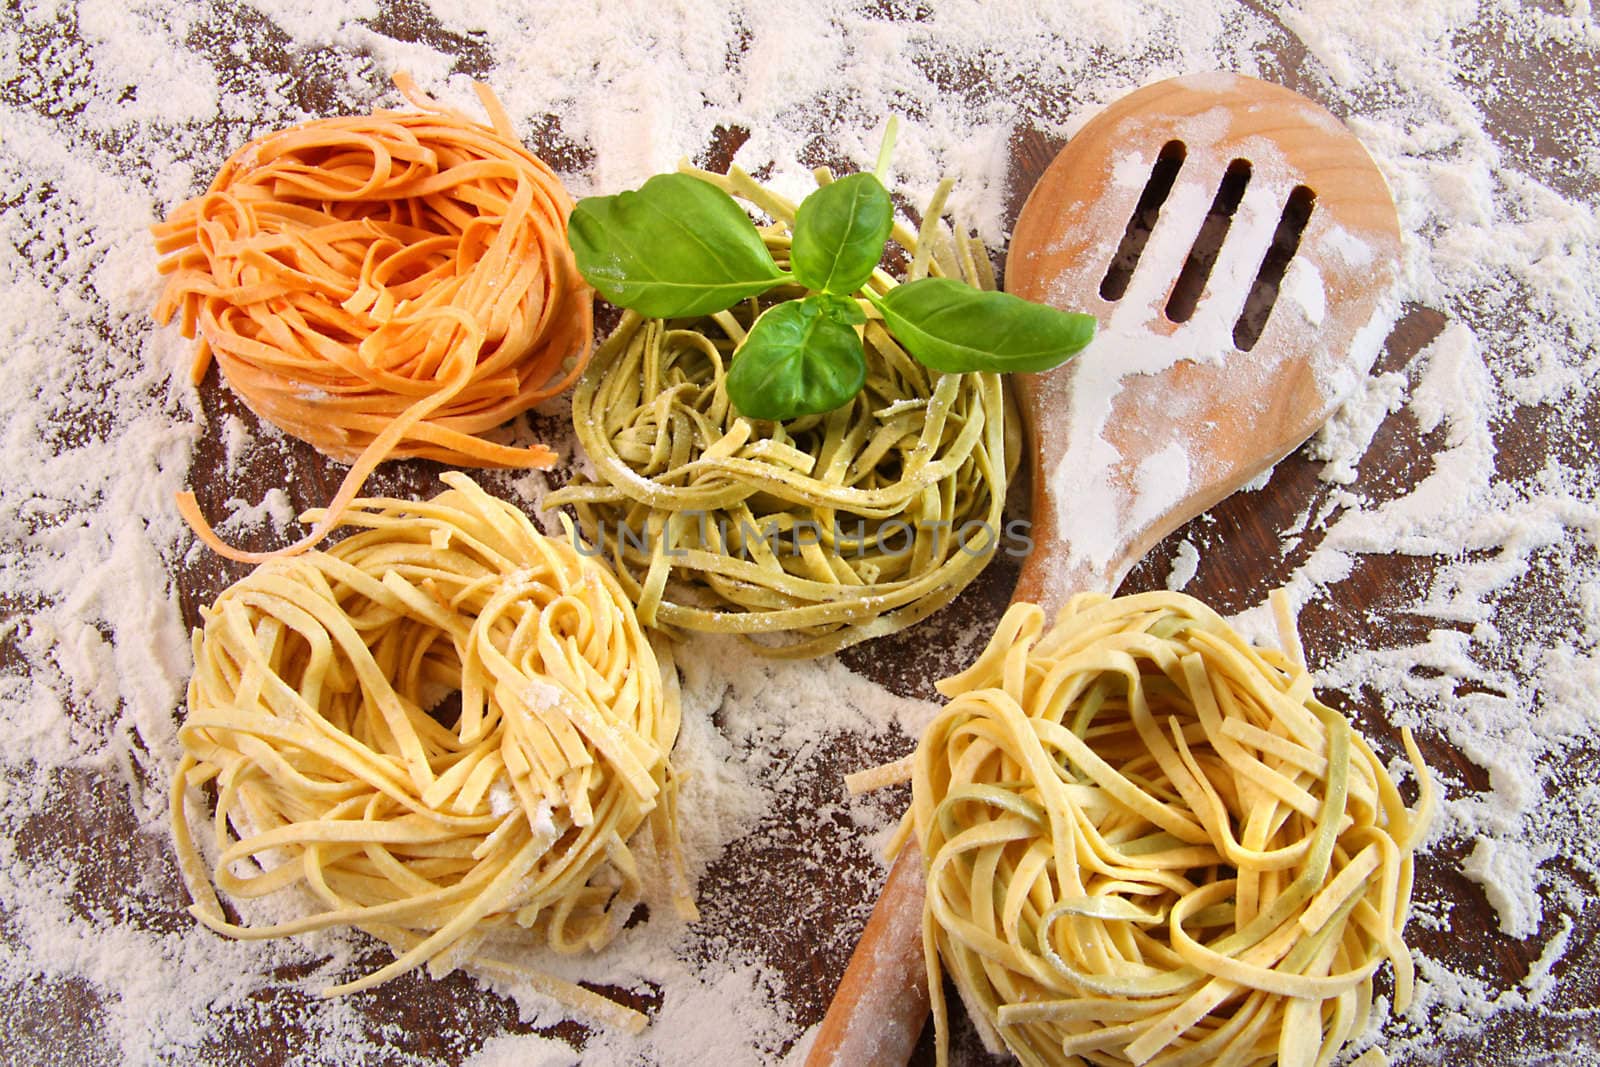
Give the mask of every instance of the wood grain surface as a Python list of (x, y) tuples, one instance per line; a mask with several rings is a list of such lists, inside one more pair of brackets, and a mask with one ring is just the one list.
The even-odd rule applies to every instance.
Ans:
[[(716, 860), (697, 888), (706, 926), (729, 945), (758, 954), (780, 973), (798, 1024), (820, 1020), (870, 906), (881, 871), (849, 817), (837, 818), (837, 840), (797, 839), (786, 811), (775, 811)], [(1437, 846), (1420, 858), (1416, 898), (1446, 923), (1407, 929), (1412, 948), (1496, 987), (1516, 987), (1562, 921), (1573, 924), (1565, 957), (1554, 968), (1559, 990), (1539, 1011), (1501, 1010), (1482, 1029), (1433, 1049), (1433, 1061), (1459, 1066), (1585, 1062), (1579, 1051), (1600, 1048), (1595, 1017), (1578, 1011), (1600, 1003), (1600, 908), (1551, 904), (1538, 937), (1518, 942), (1501, 934), (1483, 889), (1460, 872), (1467, 844)], [(1200, 570), (1187, 589), (1227, 615), (1259, 603), (1304, 562), (1323, 536), (1315, 523), (1292, 543), (1283, 535), (1323, 509), (1335, 491), (1353, 491), (1374, 502), (1393, 497), (1426, 473), (1444, 431), (1426, 433), (1404, 412), (1384, 420), (1351, 486), (1320, 480), (1322, 465), (1300, 450), (1279, 462), (1265, 488), (1234, 495), (1162, 540), (1122, 583), (1122, 593), (1163, 587), (1181, 543), (1199, 548)], [(1301, 615), (1302, 636), (1312, 669), (1355, 647), (1397, 647), (1423, 640), (1441, 622), (1405, 613), (1446, 560), (1423, 556), (1358, 556), (1354, 571)], [(404, 1035), (395, 1050), (448, 1063), (464, 1060), (491, 1035), (528, 1030), (513, 1005), (459, 973), (437, 982), (416, 971), (361, 997), (357, 1012), (374, 1030), (395, 1023)], [(260, 433), (256, 419), (215, 379), (215, 369), (200, 391), (210, 427), (196, 452), (191, 481), (207, 514), (220, 515), (232, 496), (258, 500), (268, 489), (286, 486), (297, 508), (329, 499), (343, 471), (298, 442), (278, 438), (273, 449), (253, 449), (229, 472), (218, 427), (232, 414)], [(993, 628), (1010, 597), (1017, 566), (1002, 557), (950, 607), (910, 631), (847, 650), (843, 662), (894, 692), (933, 699), (933, 679), (961, 667), (940, 650), (976, 646), (965, 636)], [(136, 832), (119, 784), (63, 770), (72, 802), (57, 812), (49, 830), (15, 843), (20, 856), (45, 848), (103, 852), (86, 870), (83, 898), (110, 910), (139, 869), (173, 865)], [(1544, 67), (1556, 61), (1581, 64), (1592, 98), (1600, 93), (1594, 54), (1538, 55), (1492, 38), (1483, 43), (1505, 85), (1486, 114), (1522, 166), (1565, 191), (1595, 200), (1592, 179), (1564, 165), (1561, 124), (1548, 121)], [(264, 1067), (297, 1062), (309, 1036), (283, 1020), (314, 1009), (317, 999), (285, 974), (254, 1010), (222, 1016), (199, 1061)], [(60, 1063), (103, 1062), (102, 1008), (87, 983), (52, 979), (23, 994), (7, 1009), (32, 1014), (38, 1034)], [(1500, 469), (1507, 474), (1538, 470), (1550, 456), (1591, 457), (1600, 447), (1600, 407), (1591, 388), (1585, 437), (1554, 436), (1539, 407), (1519, 407), (1494, 428)], [(838, 802), (843, 774), (904, 754), (911, 739), (889, 738), (793, 753), (791, 804), (814, 807)], [(1532, 636), (1560, 631), (1567, 613), (1559, 590), (1542, 585), (1536, 568), (1497, 609), (1504, 628)], [(479, 73), (490, 61), (474, 39), (449, 35), (411, 5), (385, 5), (381, 32), (453, 51), (460, 72)], [(1416, 373), (1415, 356), (1448, 325), (1444, 314), (1425, 306), (1408, 306), (1380, 355), (1376, 372)], [(247, 569), (199, 551), (186, 556), (177, 577), (185, 622)], [(1023, 124), (1011, 140), (1010, 218), (1062, 144)], [(1375, 693), (1330, 694), (1386, 755), (1399, 751), (1398, 734)], [(367, 492), (426, 497), (437, 491), (439, 465), (420, 461), (386, 465)], [(1468, 789), (1488, 789), (1488, 772), (1425, 730), (1418, 738), (1428, 762)], [(1288, 34), (1264, 61), (1264, 75), (1317, 99), (1319, 87), (1300, 73), (1300, 48)], [(559, 167), (581, 168), (584, 154), (551, 121), (530, 146)], [(705, 166), (724, 168), (744, 136), (732, 127), (709, 145), (684, 147)], [(161, 930), (192, 924), (174, 872), (165, 913), (138, 917)], [(1600, 753), (1573, 750), (1563, 782), (1593, 782), (1600, 774)], [(956, 1064), (997, 1064), (982, 1051), (958, 1011)], [(316, 112), (321, 91), (314, 73), (301, 81), (301, 105)], [(534, 416), (534, 431), (545, 438), (564, 434), (556, 414)], [(569, 1022), (547, 1031), (582, 1047), (586, 1027)], [(647, 1012), (660, 994), (624, 992), (622, 997)], [(925, 1033), (912, 1062), (932, 1063), (931, 1035)], [(874, 801), (886, 813), (905, 803), (902, 790)], [(820, 143), (808, 163), (841, 163)], [(389, 954), (375, 944), (365, 962), (376, 966)]]

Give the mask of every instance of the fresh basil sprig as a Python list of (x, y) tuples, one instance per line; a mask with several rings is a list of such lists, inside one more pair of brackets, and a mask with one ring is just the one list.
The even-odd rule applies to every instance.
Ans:
[(950, 278), (925, 278), (893, 288), (882, 298), (864, 288), (881, 260), (893, 223), (893, 204), (879, 176), (887, 168), (887, 141), (875, 173), (856, 173), (818, 188), (799, 205), (792, 235), (789, 272), (777, 266), (755, 226), (733, 198), (709, 182), (684, 173), (653, 176), (638, 191), (579, 200), (570, 218), (569, 236), (580, 272), (608, 301), (655, 318), (674, 318), (712, 314), (785, 283), (803, 286), (808, 294), (773, 305), (759, 316), (736, 351), (725, 382), (729, 398), (740, 413), (750, 418), (780, 420), (829, 411), (848, 403), (865, 383), (865, 355), (859, 328), (867, 321), (860, 300), (872, 304), (903, 349), (938, 372), (1037, 371), (1054, 367), (1089, 343), (1095, 323), (1090, 315), (1064, 312), (1002, 293), (980, 290)]

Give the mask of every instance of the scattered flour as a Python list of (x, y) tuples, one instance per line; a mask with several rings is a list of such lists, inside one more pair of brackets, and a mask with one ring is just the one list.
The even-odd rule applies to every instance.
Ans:
[(1513, 938), (1527, 938), (1537, 933), (1539, 924), (1539, 863), (1547, 856), (1540, 856), (1518, 842), (1479, 836), (1462, 866), (1463, 872), (1483, 885), (1491, 903), (1497, 911), (1501, 931)]
[(1197, 548), (1191, 540), (1185, 539), (1179, 543), (1171, 568), (1165, 584), (1167, 589), (1174, 591), (1181, 591), (1193, 580), (1198, 571), (1200, 556)]
[(229, 510), (227, 517), (217, 524), (217, 529), (225, 535), (233, 535), (268, 523), (275, 531), (284, 532), (296, 518), (297, 512), (290, 502), (287, 493), (281, 488), (273, 487), (258, 504), (251, 504), (242, 498), (231, 498), (226, 505)]

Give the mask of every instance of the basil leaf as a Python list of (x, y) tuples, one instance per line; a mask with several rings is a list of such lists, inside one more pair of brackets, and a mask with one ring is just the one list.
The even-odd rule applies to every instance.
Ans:
[(1086, 345), (1093, 336), (1096, 320), (1089, 314), (1064, 312), (1005, 293), (977, 289), (950, 278), (926, 278), (894, 288), (875, 302), (893, 336), (914, 358), (936, 371), (960, 373), (976, 371), (1041, 371), (1057, 366)]
[(725, 382), (728, 394), (738, 412), (754, 419), (781, 420), (830, 411), (850, 401), (865, 384), (866, 368), (862, 343), (855, 329), (832, 318), (825, 300), (811, 297), (777, 304), (759, 316), (735, 354)]
[(568, 236), (580, 272), (606, 300), (649, 317), (668, 318), (710, 314), (769, 289), (789, 276), (777, 267), (753, 223), (732, 197), (711, 184), (690, 175), (675, 173), (650, 177), (639, 190), (578, 200), (569, 220)]
[(797, 211), (791, 250), (791, 268), (797, 280), (809, 289), (842, 295), (854, 293), (864, 285), (880, 261), (893, 223), (893, 205), (887, 190), (873, 173), (856, 173), (819, 188), (804, 198)]
[(867, 320), (867, 315), (855, 298), (828, 293), (813, 294), (811, 298), (821, 311), (836, 322), (847, 326), (863, 325)]

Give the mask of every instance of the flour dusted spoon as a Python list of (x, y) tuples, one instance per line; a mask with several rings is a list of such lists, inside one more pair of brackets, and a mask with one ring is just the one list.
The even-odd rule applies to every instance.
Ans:
[[(1087, 349), (1055, 371), (1021, 377), (1020, 389), (1033, 447), (1032, 548), (1014, 594), (1053, 613), (1076, 591), (1111, 591), (1159, 539), (1249, 482), (1306, 439), (1368, 371), (1394, 318), (1393, 291), (1401, 263), (1398, 222), (1387, 184), (1361, 145), (1335, 116), (1291, 90), (1231, 74), (1203, 74), (1148, 85), (1113, 104), (1080, 130), (1041, 177), (1018, 218), (1008, 258), (1007, 289), (1024, 298), (1097, 316), (1100, 331)], [(922, 940), (923, 874), (921, 853), (910, 843), (898, 858), (811, 1050), (809, 1067), (905, 1064), (929, 1009)]]

